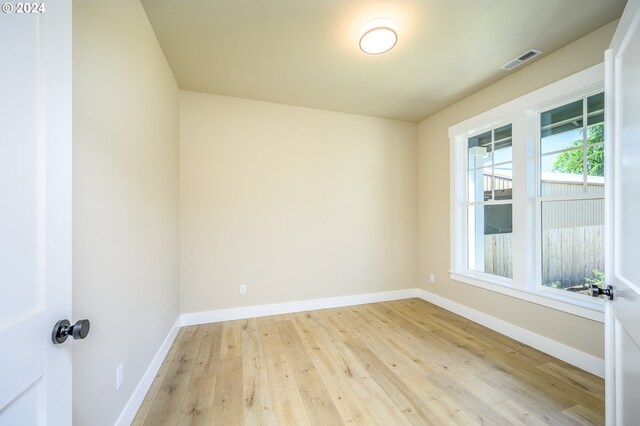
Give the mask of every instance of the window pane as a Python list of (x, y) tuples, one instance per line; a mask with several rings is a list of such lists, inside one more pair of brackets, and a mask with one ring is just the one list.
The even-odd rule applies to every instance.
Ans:
[(477, 206), (470, 206), (468, 212), (468, 247), (469, 269), (509, 278), (513, 277), (512, 256), (512, 207), (509, 203), (505, 205)]
[(469, 191), (468, 198), (470, 202), (482, 202), (491, 199), (492, 182), (493, 178), (491, 174), (491, 168), (486, 168), (484, 169), (476, 169), (468, 171), (468, 189)]
[(587, 134), (587, 143), (592, 144), (602, 142), (604, 142), (604, 124), (596, 124), (588, 127)]
[(601, 93), (591, 96), (587, 99), (587, 106), (588, 114), (587, 123), (589, 126), (600, 123), (604, 123), (604, 93)]
[(503, 163), (512, 161), (512, 125), (508, 124), (489, 131), (473, 136), (468, 139), (468, 169), (471, 169), (489, 166), (493, 164)]
[(494, 164), (508, 162), (512, 162), (512, 125), (510, 124), (494, 129)]
[(541, 113), (541, 134), (542, 138), (571, 131), (582, 128), (583, 124), (583, 100), (581, 99), (545, 112)]
[(512, 124), (507, 124), (501, 127), (497, 127), (494, 131), (494, 140), (496, 145), (498, 145), (504, 141), (509, 140), (508, 144), (511, 145), (510, 140), (512, 136)]
[(488, 148), (480, 147), (474, 147), (469, 149), (468, 166), (469, 170), (477, 168), (491, 167), (492, 163), (492, 156), (490, 151)]
[(556, 196), (581, 194), (585, 191), (584, 182), (584, 176), (583, 149), (578, 149), (555, 154), (543, 155), (540, 162), (541, 172), (541, 196)]
[(512, 204), (503, 204), (499, 205), (484, 205), (485, 224), (484, 228), (485, 236), (499, 234), (512, 233)]
[(491, 165), (492, 161), (492, 132), (490, 131), (469, 138), (468, 143), (468, 159), (469, 169), (471, 169)]
[(603, 284), (604, 270), (604, 199), (589, 200), (557, 201), (542, 203), (542, 237), (541, 241), (542, 257), (542, 285), (550, 287), (589, 295), (590, 283)]
[(469, 138), (469, 144), (468, 142), (469, 147), (478, 146), (486, 147), (490, 148), (491, 146), (492, 131), (490, 130), (483, 133), (473, 136)]
[(591, 177), (600, 177), (604, 178), (604, 145), (598, 144), (599, 145), (590, 146), (587, 150), (587, 174)]
[(498, 148), (496, 147), (494, 154), (494, 160), (495, 164), (510, 162), (512, 161), (512, 148), (509, 144), (509, 146), (505, 146)]
[(512, 199), (512, 187), (513, 189), (512, 178), (513, 170), (512, 163), (505, 163), (507, 164), (496, 165), (494, 169), (494, 179), (493, 183), (494, 195), (494, 200), (499, 200)]
[(558, 133), (545, 137), (541, 138), (541, 153), (544, 154), (574, 147), (580, 147), (583, 143), (582, 128), (577, 129), (572, 129), (562, 133)]

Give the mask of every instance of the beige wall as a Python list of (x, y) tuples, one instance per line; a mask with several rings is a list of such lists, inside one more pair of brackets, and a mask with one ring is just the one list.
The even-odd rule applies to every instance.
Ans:
[[(85, 341), (73, 343), (73, 391), (74, 425), (113, 425), (179, 314), (178, 235), (178, 139), (179, 135), (178, 92), (176, 83), (139, 2), (130, 0), (90, 1), (74, 1), (73, 39), (73, 317), (91, 319), (91, 332)], [(116, 367), (124, 361), (124, 385), (118, 392), (115, 388)]]
[[(604, 50), (608, 47), (615, 28), (614, 22), (545, 57), (496, 83), (422, 121), (418, 127), (419, 185), (419, 286), (432, 292), (596, 356), (604, 358), (604, 333), (602, 324), (531, 303), (448, 279), (450, 245), (449, 232), (450, 209), (449, 184), (449, 146), (448, 127), (494, 107), (603, 61)], [(429, 273), (436, 273), (437, 284), (428, 283)]]
[[(401, 289), (415, 287), (417, 242), (416, 193), (416, 125), (411, 123), (183, 91), (180, 96), (181, 244), (181, 307), (183, 313), (242, 306)], [(248, 292), (243, 296), (239, 295), (239, 284), (247, 284)]]

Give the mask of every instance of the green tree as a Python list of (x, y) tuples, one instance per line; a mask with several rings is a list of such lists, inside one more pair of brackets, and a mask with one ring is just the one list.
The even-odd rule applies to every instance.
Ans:
[[(578, 174), (583, 174), (583, 157), (582, 150), (578, 149), (561, 153), (556, 160), (552, 169), (555, 172)], [(588, 164), (587, 174), (591, 176), (604, 176), (604, 145), (600, 145), (592, 146), (587, 149), (587, 166)], [(598, 124), (588, 128), (588, 133), (587, 142), (590, 144), (604, 141), (604, 124)], [(573, 147), (582, 146), (582, 140), (576, 140), (569, 146)]]

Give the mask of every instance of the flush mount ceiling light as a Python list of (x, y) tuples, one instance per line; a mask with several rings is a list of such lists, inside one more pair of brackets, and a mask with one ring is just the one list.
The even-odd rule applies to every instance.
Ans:
[(377, 19), (367, 24), (361, 31), (360, 46), (361, 50), (368, 54), (377, 55), (388, 51), (393, 48), (397, 41), (396, 27), (394, 23), (385, 19)]

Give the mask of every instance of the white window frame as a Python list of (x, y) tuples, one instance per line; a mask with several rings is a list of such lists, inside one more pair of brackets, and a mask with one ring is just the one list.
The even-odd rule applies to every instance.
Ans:
[[(541, 246), (540, 199), (538, 191), (538, 163), (539, 113), (555, 106), (604, 90), (604, 64), (599, 64), (525, 95), (457, 124), (449, 128), (451, 170), (450, 184), (451, 204), (451, 229), (450, 278), (458, 281), (604, 323), (604, 301), (596, 298), (589, 298), (541, 285)], [(467, 184), (466, 180), (467, 162), (466, 142), (469, 136), (500, 123), (512, 123), (513, 194), (512, 198), (513, 224), (513, 278), (509, 279), (486, 273), (470, 270), (468, 266), (467, 233)], [(605, 140), (605, 159), (609, 147)], [(606, 166), (605, 174), (612, 172)]]

